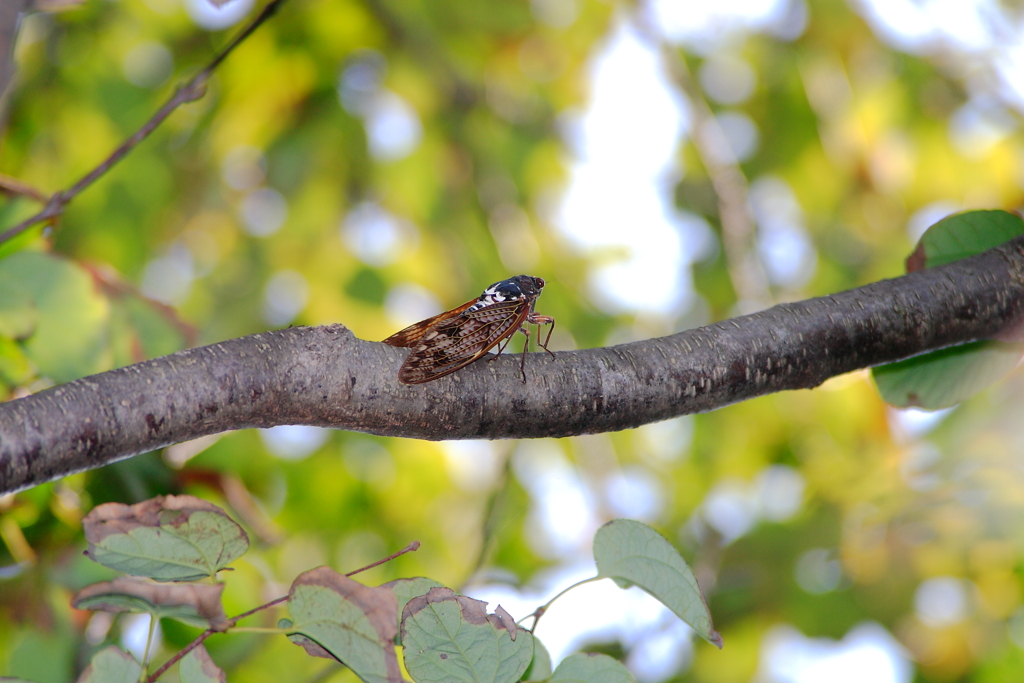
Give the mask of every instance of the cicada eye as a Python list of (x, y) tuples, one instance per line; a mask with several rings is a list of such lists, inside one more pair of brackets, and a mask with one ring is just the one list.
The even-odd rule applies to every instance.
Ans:
[(544, 279), (539, 277), (533, 277), (534, 283), (538, 290), (543, 288), (546, 284)]

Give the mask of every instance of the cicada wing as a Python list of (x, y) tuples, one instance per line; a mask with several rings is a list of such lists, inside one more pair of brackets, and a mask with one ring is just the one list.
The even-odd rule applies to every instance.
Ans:
[(496, 345), (516, 332), (530, 312), (530, 300), (523, 299), (488, 305), (473, 311), (465, 311), (437, 322), (422, 333), (417, 344), (399, 371), (399, 381), (408, 384), (417, 384), (434, 380), (456, 371), (480, 358)]
[(406, 348), (415, 347), (430, 328), (445, 322), (457, 316), (477, 302), (476, 298), (458, 307), (413, 324), (389, 336), (382, 342), (393, 346)]

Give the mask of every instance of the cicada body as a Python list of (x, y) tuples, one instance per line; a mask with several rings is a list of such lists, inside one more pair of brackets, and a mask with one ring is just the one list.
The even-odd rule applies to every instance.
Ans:
[(554, 318), (534, 313), (534, 306), (545, 284), (543, 278), (520, 275), (496, 283), (485, 289), (481, 296), (458, 307), (414, 324), (388, 337), (383, 342), (393, 346), (411, 348), (412, 351), (399, 370), (399, 380), (406, 384), (417, 384), (432, 381), (456, 371), (475, 361), (500, 344), (498, 351), (500, 355), (516, 331), (522, 331), (527, 337), (521, 362), (521, 372), (525, 383), (525, 355), (528, 349), (530, 333), (528, 325), (551, 325), (544, 342), (540, 343), (538, 330), (538, 345), (548, 351), (547, 345), (554, 327)]

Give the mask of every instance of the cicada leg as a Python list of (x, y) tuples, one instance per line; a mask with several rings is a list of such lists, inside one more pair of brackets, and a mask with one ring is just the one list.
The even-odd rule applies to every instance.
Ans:
[[(525, 370), (525, 358), (529, 348), (530, 334), (529, 324), (537, 325), (538, 329), (537, 336), (537, 344), (553, 357), (555, 355), (547, 347), (554, 328), (555, 321), (553, 317), (540, 315), (530, 313), (524, 324), (519, 329), (526, 337), (523, 351), (521, 355), (521, 375), (524, 383), (526, 383)], [(543, 343), (540, 342), (539, 331), (539, 325), (551, 324), (547, 335)]]

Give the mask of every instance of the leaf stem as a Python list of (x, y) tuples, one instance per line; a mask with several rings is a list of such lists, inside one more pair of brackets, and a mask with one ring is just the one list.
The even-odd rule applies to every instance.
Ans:
[(378, 561), (347, 573), (344, 575), (349, 577), (390, 561), (404, 554), (418, 550), (421, 545), (419, 541), (414, 541), (404, 548)]
[(140, 677), (140, 681), (145, 675), (145, 673), (148, 668), (150, 654), (157, 618), (155, 614), (149, 613), (149, 621), (147, 639), (142, 662), (142, 671)]
[(237, 628), (233, 625), (240, 620), (255, 613), (287, 601), (289, 596), (286, 595), (242, 613), (230, 620), (231, 628)]
[(532, 634), (534, 632), (540, 619), (557, 599), (569, 591), (582, 585), (607, 578), (602, 576), (595, 576), (578, 582), (571, 585), (561, 591), (543, 605), (539, 607), (532, 613), (520, 619), (517, 623), (524, 621), (530, 617), (534, 617), (535, 621), (529, 630)]

